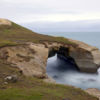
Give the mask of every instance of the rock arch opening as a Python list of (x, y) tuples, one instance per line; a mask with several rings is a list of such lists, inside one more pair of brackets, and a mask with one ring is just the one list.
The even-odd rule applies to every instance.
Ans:
[(56, 70), (64, 71), (75, 70), (79, 71), (79, 69), (74, 59), (74, 58), (71, 57), (69, 52), (70, 52), (68, 47), (59, 46), (61, 47), (53, 47), (49, 49), (49, 52), (48, 59), (54, 57), (55, 57), (56, 60), (53, 61), (52, 59), (51, 62), (49, 60), (49, 65), (48, 64), (47, 62), (47, 68), (48, 66), (50, 67), (50, 65), (53, 66), (55, 66), (55, 65), (53, 65), (55, 62), (56, 66), (57, 70), (56, 68)]

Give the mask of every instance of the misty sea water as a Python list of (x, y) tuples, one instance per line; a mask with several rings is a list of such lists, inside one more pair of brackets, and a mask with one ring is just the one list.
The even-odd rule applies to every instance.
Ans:
[[(100, 69), (98, 69), (98, 74), (94, 74), (82, 73), (76, 70), (73, 71), (73, 70), (68, 70), (69, 66), (70, 67), (73, 69), (73, 67), (72, 67), (67, 63), (69, 62), (62, 61), (64, 60), (58, 58), (56, 54), (55, 56), (48, 59), (47, 66), (47, 74), (51, 77), (55, 79), (57, 83), (66, 84), (78, 87), (83, 89), (92, 88), (96, 88), (100, 89)], [(53, 32), (44, 33), (47, 35), (57, 36), (61, 36), (73, 39), (82, 41), (93, 46), (95, 46), (100, 49), (100, 32), (57, 32), (59, 33)], [(66, 70), (62, 70), (60, 69), (59, 71), (59, 68), (66, 68)]]

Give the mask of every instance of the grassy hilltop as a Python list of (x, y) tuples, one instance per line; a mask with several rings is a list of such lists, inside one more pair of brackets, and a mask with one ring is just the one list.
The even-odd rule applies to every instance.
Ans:
[(9, 45), (14, 45), (19, 44), (25, 42), (30, 42), (41, 43), (45, 41), (52, 42), (58, 42), (63, 43), (72, 44), (74, 43), (67, 41), (69, 40), (63, 37), (55, 37), (46, 35), (38, 34), (37, 33), (27, 29), (28, 28), (25, 28), (12, 22), (12, 25), (11, 26), (3, 25), (0, 26), (0, 46)]
[[(11, 65), (7, 63), (4, 59), (0, 58), (0, 100), (99, 100), (95, 97), (91, 96), (83, 91), (83, 90), (69, 86), (55, 84), (47, 83), (43, 82), (42, 79), (39, 79), (31, 77), (27, 77), (23, 76), (20, 72), (19, 69), (15, 68), (16, 67), (11, 67)], [(73, 44), (66, 39), (61, 37), (55, 37), (44, 35), (38, 34), (27, 29), (14, 23), (12, 23), (12, 26), (2, 25), (0, 27), (0, 47), (7, 46), (12, 46), (22, 44), (25, 42), (33, 42), (37, 43), (46, 41), (51, 42), (55, 42), (53, 41), (60, 42), (69, 44)], [(18, 81), (14, 83), (12, 82), (5, 83), (5, 77), (6, 77), (13, 74), (13, 75), (16, 74), (18, 75)]]

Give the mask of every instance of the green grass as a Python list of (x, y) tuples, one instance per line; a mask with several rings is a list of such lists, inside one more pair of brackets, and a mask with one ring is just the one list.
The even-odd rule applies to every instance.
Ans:
[(0, 46), (5, 45), (3, 44), (7, 45), (5, 44), (10, 45), (21, 43), (28, 42), (42, 43), (46, 41), (49, 42), (57, 42), (66, 44), (70, 44), (74, 45), (74, 43), (70, 42), (69, 41), (69, 40), (63, 37), (55, 37), (46, 35), (38, 34), (37, 33), (27, 29), (21, 26), (14, 23), (12, 23), (12, 26), (6, 26), (4, 25), (0, 26)]
[[(21, 74), (20, 75), (20, 71), (19, 69), (15, 67), (11, 67), (9, 63), (8, 65), (4, 60), (0, 60), (0, 100), (65, 100), (63, 99), (68, 100), (66, 99), (71, 100), (99, 100), (95, 97), (91, 96), (90, 95), (86, 93), (82, 90), (78, 88), (75, 88), (71, 86), (67, 86), (58, 84), (52, 84), (43, 82), (43, 80), (41, 79), (39, 79), (31, 77), (26, 77)], [(5, 81), (4, 78), (10, 75), (17, 75), (18, 77), (18, 81), (15, 83), (9, 82), (8, 84), (4, 84)]]
[[(13, 84), (11, 84), (7, 85), (11, 88), (1, 89), (0, 92), (0, 100), (65, 100), (63, 99), (68, 100), (66, 99), (71, 100), (98, 100), (98, 99), (92, 96), (91, 96), (80, 89), (76, 89), (70, 86), (68, 86), (58, 85), (45, 83), (38, 79), (33, 78), (32, 80), (31, 78), (31, 81), (26, 78), (27, 81), (30, 81), (25, 83), (25, 85), (23, 81), (22, 83), (20, 82)], [(26, 83), (31, 83), (27, 85)], [(21, 86), (22, 85), (24, 86)], [(28, 86), (29, 85), (31, 86)]]
[(31, 90), (26, 91), (28, 90), (24, 89), (21, 89), (11, 88), (13, 89), (8, 89), (0, 91), (0, 100), (41, 100), (42, 96), (41, 94)]

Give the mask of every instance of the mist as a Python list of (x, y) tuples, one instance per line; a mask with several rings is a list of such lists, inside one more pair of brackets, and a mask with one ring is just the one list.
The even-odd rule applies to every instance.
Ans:
[(57, 57), (57, 55), (55, 55), (55, 56), (48, 59), (47, 66), (47, 74), (54, 79), (57, 83), (70, 85), (84, 89), (91, 88), (96, 88), (100, 89), (100, 69), (98, 69), (98, 75), (97, 73), (93, 74), (83, 73), (79, 72), (75, 67), (75, 66), (70, 65), (69, 63)]

